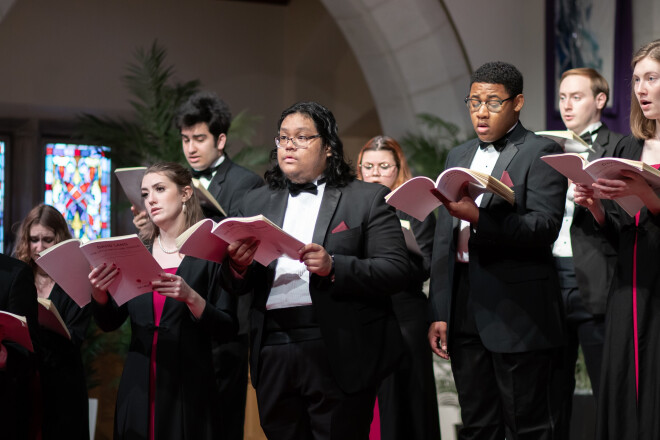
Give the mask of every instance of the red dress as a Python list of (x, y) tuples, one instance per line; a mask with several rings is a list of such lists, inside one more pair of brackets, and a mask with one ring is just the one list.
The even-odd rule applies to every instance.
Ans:
[[(150, 361), (149, 390), (149, 439), (154, 440), (155, 424), (155, 410), (156, 388), (156, 375), (157, 367), (156, 363), (158, 331), (157, 328), (154, 333)], [(152, 298), (154, 314), (154, 326), (159, 327), (164, 305), (167, 297), (158, 293), (156, 290), (152, 294)], [(164, 271), (169, 274), (175, 274), (178, 268), (168, 268)]]

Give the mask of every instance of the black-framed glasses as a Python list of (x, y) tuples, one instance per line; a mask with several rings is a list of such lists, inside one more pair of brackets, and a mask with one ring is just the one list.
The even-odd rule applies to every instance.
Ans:
[(283, 136), (275, 136), (275, 143), (277, 148), (286, 148), (287, 141), (291, 141), (292, 145), (297, 149), (305, 149), (309, 147), (314, 139), (322, 137), (320, 134), (309, 136), (302, 136), (302, 135), (291, 137)]
[(369, 162), (365, 162), (360, 164), (364, 174), (373, 174), (376, 169), (378, 169), (381, 175), (385, 176), (389, 176), (394, 170), (398, 166), (395, 164), (391, 164), (386, 162), (382, 162), (377, 164), (367, 163)]
[(485, 104), (488, 111), (495, 113), (501, 111), (504, 102), (508, 101), (513, 99), (515, 97), (510, 97), (502, 100), (496, 99), (491, 99), (486, 101), (482, 101), (476, 98), (472, 98), (466, 97), (464, 100), (470, 112), (476, 112)]

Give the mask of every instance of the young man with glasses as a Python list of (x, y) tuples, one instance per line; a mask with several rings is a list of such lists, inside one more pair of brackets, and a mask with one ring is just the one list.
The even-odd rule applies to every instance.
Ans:
[(562, 152), (560, 146), (525, 129), (519, 121), (519, 115), (524, 103), (522, 75), (513, 65), (493, 61), (482, 66), (472, 75), (469, 94), (465, 100), (477, 138), (450, 150), (446, 167), (466, 167), (490, 174), (512, 187), (515, 193), (514, 206), (489, 192), (473, 200), (466, 195), (457, 202), (444, 201), (444, 207), (439, 209), (432, 260), (430, 296), (433, 320), (429, 332), (430, 347), (440, 357), (450, 359), (460, 403), (463, 423), (460, 438), (489, 439), (552, 439), (557, 410), (550, 399), (551, 375), (560, 357), (564, 338), (560, 291), (551, 250), (561, 224), (567, 180), (542, 161), (540, 156)]
[[(582, 349), (594, 396), (597, 400), (604, 343), (606, 302), (616, 265), (617, 251), (602, 233), (595, 228), (593, 217), (586, 208), (575, 204), (573, 198), (574, 185), (570, 184), (567, 194), (563, 221), (559, 236), (553, 247), (553, 253), (558, 270), (566, 318), (567, 341), (563, 366), (557, 373), (562, 411), (558, 426), (559, 438), (569, 438), (573, 395), (575, 388), (575, 367), (578, 357), (578, 346)], [(559, 91), (559, 109), (565, 127), (580, 135), (592, 148), (579, 154), (590, 161), (607, 156), (612, 156), (616, 145), (623, 135), (612, 132), (600, 119), (609, 97), (609, 87), (607, 81), (596, 70), (589, 68), (575, 68), (562, 73)], [(604, 200), (605, 205), (612, 202)]]
[(250, 238), (230, 244), (223, 268), (224, 283), (235, 293), (254, 292), (251, 314), (251, 378), (257, 392), (261, 424), (268, 439), (368, 439), (376, 394), (381, 381), (393, 370), (402, 354), (402, 338), (389, 295), (401, 290), (407, 284), (409, 271), (408, 254), (400, 225), (393, 208), (384, 203), (388, 188), (356, 180), (354, 172), (346, 162), (334, 117), (328, 109), (314, 102), (301, 102), (285, 110), (279, 121), (274, 154), (276, 162), (266, 174), (267, 186), (250, 192), (245, 197), (240, 212), (246, 216), (262, 214), (307, 245), (299, 250), (300, 259), (281, 257), (266, 267), (252, 261), (259, 243)]

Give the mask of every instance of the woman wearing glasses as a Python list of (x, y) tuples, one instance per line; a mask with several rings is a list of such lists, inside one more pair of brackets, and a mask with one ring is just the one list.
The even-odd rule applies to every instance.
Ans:
[[(423, 291), (423, 284), (429, 277), (435, 222), (435, 215), (429, 215), (422, 223), (402, 211), (397, 211), (404, 233), (413, 236), (421, 251), (409, 250), (411, 267), (409, 284), (406, 290), (392, 296), (394, 308), (406, 346), (406, 355), (398, 369), (383, 382), (379, 391), (377, 404), (380, 418), (380, 438), (384, 440), (405, 438), (426, 439), (439, 439), (439, 424), (432, 358), (427, 339), (428, 324), (427, 297)], [(367, 182), (379, 183), (393, 190), (412, 177), (409, 167), (400, 146), (394, 139), (384, 136), (376, 136), (365, 144), (358, 156), (358, 178)], [(372, 425), (372, 439), (377, 437)]]

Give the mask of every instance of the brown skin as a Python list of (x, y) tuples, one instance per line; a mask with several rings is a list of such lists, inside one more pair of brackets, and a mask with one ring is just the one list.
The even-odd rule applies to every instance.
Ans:
[[(520, 94), (513, 99), (503, 102), (501, 110), (495, 113), (490, 112), (484, 104), (478, 110), (470, 113), (473, 128), (481, 141), (492, 142), (503, 137), (515, 124), (519, 118), (519, 114), (524, 104), (524, 96)], [(466, 185), (462, 189), (462, 198), (456, 202), (452, 202), (442, 196), (441, 200), (450, 215), (459, 219), (464, 220), (476, 226), (479, 221), (479, 208), (468, 194)], [(443, 321), (438, 321), (431, 324), (428, 333), (428, 337), (431, 348), (434, 353), (444, 359), (450, 358), (447, 348), (447, 323)], [(502, 84), (478, 83), (473, 83), (468, 97), (477, 99), (483, 102), (496, 99), (503, 100), (510, 97)]]
[[(293, 182), (298, 183), (311, 182), (323, 173), (327, 165), (327, 159), (331, 154), (330, 147), (323, 144), (322, 138), (316, 138), (310, 144), (308, 148), (301, 149), (295, 147), (291, 141), (287, 141), (283, 148), (277, 148), (278, 165), (286, 177)], [(321, 276), (329, 276), (332, 269), (332, 258), (322, 245), (311, 243), (302, 247), (299, 251), (299, 261), (305, 264), (309, 272)], [(252, 262), (259, 243), (254, 237), (235, 241), (228, 246), (228, 253), (232, 269), (240, 275), (244, 275), (248, 267)], [(281, 136), (293, 137), (300, 136), (312, 136), (318, 134), (314, 121), (308, 116), (297, 112), (286, 117), (282, 122), (279, 132)]]

